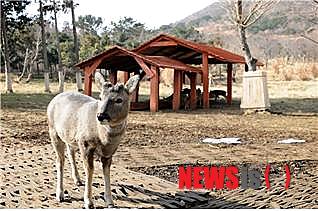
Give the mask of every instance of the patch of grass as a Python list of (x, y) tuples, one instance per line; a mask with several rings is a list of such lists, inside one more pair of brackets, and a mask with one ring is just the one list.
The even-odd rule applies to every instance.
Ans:
[(2, 94), (1, 97), (1, 108), (4, 109), (46, 109), (46, 108), (48, 104), (55, 95), (56, 94), (42, 93), (33, 93), (35, 94), (27, 93), (10, 93), (6, 94)]

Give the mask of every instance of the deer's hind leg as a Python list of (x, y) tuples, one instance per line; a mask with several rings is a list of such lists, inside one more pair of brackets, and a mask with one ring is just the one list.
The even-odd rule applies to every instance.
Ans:
[(69, 160), (71, 165), (72, 173), (72, 177), (74, 181), (75, 185), (80, 186), (84, 185), (83, 184), (81, 180), (80, 179), (80, 178), (76, 164), (75, 157), (75, 151), (74, 147), (73, 147), (69, 144), (67, 144), (67, 151)]
[(50, 128), (49, 131), (49, 133), (54, 150), (56, 153), (57, 158), (56, 159), (57, 178), (56, 191), (56, 198), (58, 202), (64, 201), (63, 179), (64, 168), (65, 154), (65, 144), (58, 136), (55, 130)]

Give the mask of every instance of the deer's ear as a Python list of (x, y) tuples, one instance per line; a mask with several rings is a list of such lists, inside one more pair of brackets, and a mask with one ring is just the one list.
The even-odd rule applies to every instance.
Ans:
[(95, 80), (95, 82), (100, 92), (101, 91), (103, 90), (103, 87), (105, 83), (105, 79), (104, 77), (100, 72), (96, 71), (94, 76)]
[(129, 94), (131, 94), (136, 88), (137, 87), (140, 80), (140, 75), (136, 75), (132, 77), (126, 82), (125, 87)]

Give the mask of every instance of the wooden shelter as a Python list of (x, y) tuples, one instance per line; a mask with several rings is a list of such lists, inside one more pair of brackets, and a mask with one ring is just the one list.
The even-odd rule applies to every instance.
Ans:
[[(232, 104), (232, 72), (233, 64), (245, 64), (245, 60), (243, 56), (238, 55), (223, 49), (178, 38), (165, 34), (161, 34), (156, 37), (144, 43), (132, 51), (116, 46), (76, 65), (78, 67), (84, 70), (85, 79), (84, 80), (85, 85), (84, 94), (91, 95), (92, 89), (92, 75), (96, 69), (106, 69), (110, 71), (110, 79), (113, 83), (117, 83), (117, 71), (125, 71), (124, 81), (128, 80), (131, 73), (140, 74), (140, 70), (150, 78), (150, 110), (154, 112), (158, 111), (159, 105), (159, 80), (161, 68), (170, 68), (174, 69), (174, 81), (173, 102), (172, 104), (173, 110), (178, 110), (180, 106), (180, 94), (183, 82), (183, 76), (186, 75), (190, 78), (190, 106), (193, 110), (196, 106), (196, 82), (197, 74), (201, 74), (203, 85), (203, 108), (209, 108), (209, 64), (227, 64), (227, 103)], [(132, 101), (132, 110), (138, 101), (138, 87)], [(201, 65), (202, 68), (195, 67), (191, 65)], [(262, 65), (260, 62), (256, 65)]]
[[(202, 74), (201, 69), (188, 65), (176, 60), (163, 56), (147, 56), (127, 50), (118, 46), (116, 46), (76, 65), (78, 67), (84, 70), (84, 93), (88, 95), (92, 95), (92, 75), (96, 69), (106, 69), (110, 71), (110, 79), (113, 84), (117, 84), (117, 75), (118, 71), (124, 71), (124, 81), (128, 80), (131, 73), (140, 74), (140, 69), (144, 72), (143, 76), (146, 75), (150, 78), (150, 110), (154, 112), (158, 111), (159, 105), (159, 84), (160, 68), (173, 68), (175, 77), (174, 80), (175, 87), (173, 97), (173, 109), (178, 111), (180, 104), (180, 94), (182, 86), (182, 72), (188, 75), (191, 81), (191, 93), (190, 98), (191, 104), (191, 108), (195, 109), (196, 103), (196, 74)], [(138, 100), (138, 87), (132, 98), (132, 109), (137, 106)]]
[[(232, 103), (232, 74), (233, 64), (245, 64), (245, 57), (238, 55), (226, 50), (205, 44), (196, 43), (191, 41), (179, 38), (174, 37), (166, 34), (161, 34), (156, 37), (146, 42), (135, 49), (133, 51), (144, 55), (148, 55), (165, 56), (182, 62), (188, 64), (202, 65), (203, 98), (203, 108), (209, 108), (209, 73), (208, 64), (227, 64), (227, 103), (230, 104)], [(257, 65), (263, 65), (258, 62)]]

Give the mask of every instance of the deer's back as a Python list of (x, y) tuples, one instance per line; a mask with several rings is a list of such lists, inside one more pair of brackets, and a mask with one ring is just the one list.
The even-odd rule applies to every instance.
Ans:
[(86, 137), (91, 137), (95, 136), (96, 130), (96, 121), (97, 101), (93, 98), (79, 93), (73, 92), (66, 92), (55, 96), (49, 104), (47, 109), (48, 121), (50, 130), (54, 130), (63, 141), (73, 142), (79, 139), (83, 139)]

